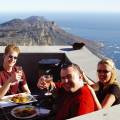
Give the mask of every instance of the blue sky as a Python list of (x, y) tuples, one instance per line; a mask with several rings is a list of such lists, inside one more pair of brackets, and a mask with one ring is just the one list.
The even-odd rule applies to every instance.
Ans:
[(5, 13), (12, 12), (10, 13), (23, 12), (120, 12), (120, 0), (0, 0), (0, 13)]

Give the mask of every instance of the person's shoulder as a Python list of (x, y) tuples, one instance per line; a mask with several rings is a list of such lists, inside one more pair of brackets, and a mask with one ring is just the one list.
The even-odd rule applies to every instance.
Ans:
[(81, 89), (81, 94), (89, 93), (90, 91), (87, 85), (85, 84)]
[(112, 84), (109, 86), (109, 91), (120, 91), (120, 87), (118, 85)]
[(90, 100), (94, 99), (93, 98), (90, 90), (88, 86), (86, 85), (84, 85), (84, 88), (83, 86), (80, 93), (80, 97), (79, 95), (80, 99), (81, 99), (85, 101), (89, 99)]
[(109, 87), (108, 91), (110, 92), (108, 93), (116, 94), (118, 94), (116, 93), (120, 94), (120, 86), (117, 84), (111, 84)]
[(109, 87), (108, 92), (109, 94), (113, 94), (116, 98), (117, 99), (119, 99), (120, 101), (120, 86), (117, 84), (111, 84)]
[(111, 87), (109, 88), (119, 88), (120, 90), (120, 84), (117, 80), (117, 82), (115, 82), (109, 86)]

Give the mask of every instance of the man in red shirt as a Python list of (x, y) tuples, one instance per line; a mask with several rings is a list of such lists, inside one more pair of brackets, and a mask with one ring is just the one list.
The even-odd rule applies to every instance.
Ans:
[[(63, 120), (71, 118), (77, 116), (92, 112), (96, 110), (96, 104), (90, 91), (87, 85), (84, 85), (82, 72), (78, 65), (71, 63), (69, 64), (63, 64), (60, 75), (61, 75), (61, 82), (59, 83), (55, 83), (55, 85), (52, 84), (54, 83), (51, 83), (52, 85), (56, 87), (56, 91), (58, 96), (58, 102), (56, 118), (55, 120)], [(45, 88), (43, 87), (47, 86), (45, 82), (45, 81), (43, 81), (39, 79), (38, 86), (40, 88)]]

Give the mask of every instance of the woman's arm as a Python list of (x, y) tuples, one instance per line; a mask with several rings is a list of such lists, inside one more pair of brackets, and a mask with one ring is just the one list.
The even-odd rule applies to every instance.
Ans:
[(23, 87), (24, 92), (28, 93), (29, 95), (31, 93), (27, 84), (24, 84)]
[(88, 85), (88, 87), (90, 90), (96, 103), (98, 110), (103, 108), (107, 108), (112, 106), (116, 99), (114, 94), (110, 94), (106, 95), (106, 96), (101, 104), (100, 103), (95, 93), (93, 88), (92, 87)]
[(0, 100), (3, 96), (4, 98), (4, 96), (8, 91), (10, 87), (11, 83), (11, 77), (7, 80), (6, 81), (2, 87), (0, 84)]
[(118, 85), (113, 84), (111, 85), (110, 86), (108, 92), (104, 99), (102, 103), (103, 108), (106, 108), (112, 106), (113, 104), (116, 100), (117, 99), (119, 99), (120, 93), (120, 89)]
[(6, 95), (6, 94), (10, 88), (11, 85), (15, 85), (17, 81), (17, 78), (19, 78), (19, 75), (15, 72), (13, 73), (12, 73), (10, 77), (7, 79), (6, 79), (4, 84), (2, 85), (0, 85), (0, 98), (1, 98)]
[(83, 73), (83, 77), (85, 81), (85, 83), (86, 81), (88, 85), (94, 85), (96, 83), (91, 79), (83, 72), (82, 75)]
[(107, 108), (112, 106), (115, 101), (116, 100), (115, 95), (111, 94), (110, 94), (106, 95), (106, 96), (102, 103), (102, 108)]
[(98, 110), (103, 108), (102, 107), (102, 106), (99, 101), (95, 93), (94, 89), (90, 86), (88, 85), (89, 90), (90, 90), (96, 104)]

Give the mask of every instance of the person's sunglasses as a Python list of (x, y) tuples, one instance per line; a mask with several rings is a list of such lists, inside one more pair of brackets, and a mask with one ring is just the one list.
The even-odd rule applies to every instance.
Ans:
[(14, 58), (16, 61), (18, 57), (17, 57), (10, 55), (9, 54), (9, 58), (12, 59)]
[(98, 73), (109, 73), (111, 71), (103, 70), (97, 70)]

